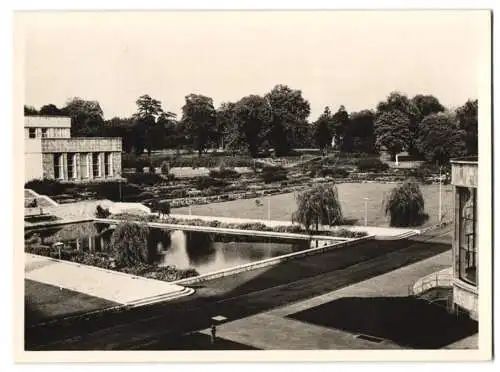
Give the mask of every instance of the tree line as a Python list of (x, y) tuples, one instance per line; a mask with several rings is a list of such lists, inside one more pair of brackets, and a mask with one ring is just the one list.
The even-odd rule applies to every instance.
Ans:
[(303, 96), (301, 90), (293, 89), (286, 85), (277, 85), (265, 95), (248, 95), (235, 102), (225, 102), (215, 109), (212, 98), (199, 94), (186, 95), (181, 118), (163, 108), (162, 103), (146, 94), (136, 99), (137, 111), (132, 117), (104, 120), (102, 109), (97, 101), (89, 101), (76, 97), (68, 100), (64, 107), (59, 108), (53, 104), (44, 105), (38, 110), (32, 107), (24, 106), (25, 115), (68, 116), (72, 118), (71, 136), (122, 136), (124, 151), (140, 154), (166, 148), (186, 148), (196, 150), (200, 155), (212, 148), (223, 148), (230, 151), (246, 152), (254, 157), (273, 148), (278, 156), (285, 155), (295, 148), (318, 147), (326, 154), (333, 144), (335, 149), (349, 153), (377, 153), (384, 149), (394, 158), (396, 154), (406, 150), (411, 156), (442, 165), (453, 157), (478, 154), (478, 100), (469, 100), (457, 109), (446, 109), (435, 96), (419, 94), (411, 98), (401, 92), (392, 92), (384, 100), (379, 102), (375, 110), (367, 109), (349, 113), (343, 105), (334, 113), (327, 106), (315, 122), (309, 122), (310, 104)]

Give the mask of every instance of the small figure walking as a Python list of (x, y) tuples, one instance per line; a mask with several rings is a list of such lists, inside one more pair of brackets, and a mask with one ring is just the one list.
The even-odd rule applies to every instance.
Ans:
[(212, 324), (211, 329), (211, 344), (214, 345), (216, 340), (216, 328), (215, 324)]

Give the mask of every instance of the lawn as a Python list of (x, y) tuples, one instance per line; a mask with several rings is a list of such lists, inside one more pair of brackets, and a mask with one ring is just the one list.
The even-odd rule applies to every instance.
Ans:
[(86, 313), (92, 311), (113, 307), (119, 305), (113, 302), (81, 293), (25, 279), (25, 324), (30, 325), (49, 320), (68, 316), (72, 316)]
[[(289, 221), (296, 208), (296, 202), (293, 192), (264, 198), (259, 198), (262, 202), (259, 207), (255, 199), (248, 199), (192, 206), (191, 210), (193, 215), (216, 216), (255, 219), (268, 219), (268, 203), (270, 199), (271, 219)], [(348, 219), (356, 220), (356, 224), (364, 224), (365, 203), (364, 198), (368, 198), (367, 205), (367, 218), (369, 226), (388, 226), (388, 219), (384, 213), (383, 204), (386, 197), (395, 186), (395, 184), (379, 183), (346, 183), (337, 185), (344, 215)], [(439, 185), (422, 185), (421, 189), (425, 200), (425, 210), (430, 215), (426, 225), (437, 224), (438, 216)], [(442, 187), (442, 212), (444, 220), (451, 220), (453, 207), (452, 186), (448, 185)], [(173, 208), (172, 213), (189, 214), (189, 207)]]

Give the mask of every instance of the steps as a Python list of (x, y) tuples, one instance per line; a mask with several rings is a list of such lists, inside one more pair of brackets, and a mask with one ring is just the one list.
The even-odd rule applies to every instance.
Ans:
[(131, 308), (136, 308), (141, 306), (150, 305), (156, 303), (163, 302), (175, 299), (193, 294), (195, 292), (194, 289), (187, 287), (183, 287), (180, 291), (172, 293), (172, 292), (149, 297), (130, 302), (125, 304), (126, 307)]

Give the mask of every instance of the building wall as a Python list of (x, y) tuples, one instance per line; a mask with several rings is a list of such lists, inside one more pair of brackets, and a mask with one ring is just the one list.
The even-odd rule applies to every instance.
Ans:
[[(70, 138), (70, 128), (29, 128), (25, 127), (24, 130), (24, 138), (26, 139), (30, 139), (29, 135), (30, 131), (30, 129), (34, 129), (35, 131), (35, 137), (36, 139), (45, 138)], [(43, 131), (43, 130), (45, 130), (45, 137)]]
[(452, 162), (452, 184), (457, 186), (472, 187), (478, 187), (478, 168), (477, 163), (465, 162)]
[(40, 128), (71, 128), (71, 117), (43, 116), (24, 116), (24, 127), (27, 128), (31, 127)]
[[(461, 276), (464, 267), (468, 267), (461, 261), (460, 253), (461, 245), (460, 237), (468, 230), (461, 231), (464, 229), (464, 211), (465, 205), (461, 205), (461, 198), (460, 193), (473, 193), (478, 185), (478, 169), (477, 162), (463, 161), (452, 162), (451, 182), (454, 186), (454, 223), (453, 256), (453, 300), (455, 305), (468, 312), (470, 317), (477, 320), (478, 310), (478, 285), (464, 280)], [(479, 251), (477, 244), (477, 234), (474, 240), (474, 250)], [(478, 232), (477, 228), (478, 220), (473, 231)], [(477, 260), (475, 266), (478, 271)]]
[(79, 138), (57, 139), (44, 139), (42, 142), (42, 153), (54, 153), (77, 152), (122, 152), (122, 142), (121, 138), (88, 137), (90, 138)]
[(37, 139), (33, 139), (29, 140), (25, 140), (25, 182), (34, 179), (39, 179), (43, 178), (42, 152), (41, 147), (41, 140)]

